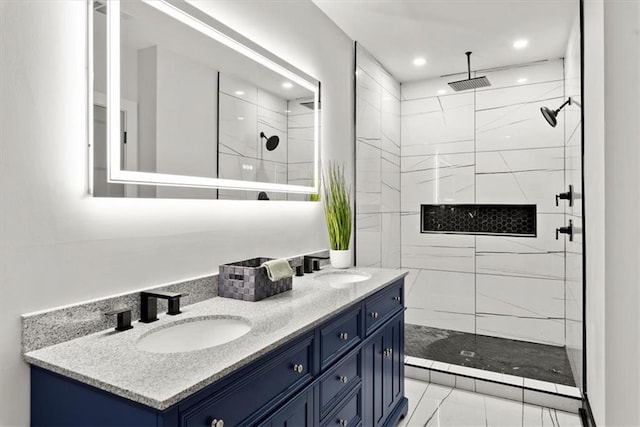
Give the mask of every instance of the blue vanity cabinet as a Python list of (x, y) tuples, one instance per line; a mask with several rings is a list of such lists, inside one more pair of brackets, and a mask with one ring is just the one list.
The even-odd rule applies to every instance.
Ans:
[(166, 409), (161, 411), (152, 408), (35, 366), (31, 367), (31, 423), (38, 426), (114, 426), (133, 425), (143, 427), (217, 427), (224, 426), (297, 427), (394, 426), (407, 411), (407, 400), (404, 396), (404, 315), (403, 278), (362, 301), (351, 305), (318, 326)]

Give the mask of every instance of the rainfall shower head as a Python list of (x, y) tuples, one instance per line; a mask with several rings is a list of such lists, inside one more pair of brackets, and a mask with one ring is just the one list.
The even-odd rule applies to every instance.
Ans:
[(279, 143), (279, 137), (276, 135), (269, 137), (268, 137), (263, 133), (265, 132), (261, 132), (259, 137), (266, 139), (266, 147), (268, 151), (272, 151), (276, 149)]
[(540, 109), (543, 116), (552, 127), (556, 127), (557, 123), (557, 116), (560, 111), (567, 105), (571, 105), (571, 98), (568, 98), (568, 100), (560, 106), (557, 110), (553, 110), (545, 106), (541, 107)]
[(486, 87), (491, 85), (489, 81), (486, 76), (471, 78), (470, 56), (472, 52), (464, 52), (467, 57), (468, 67), (468, 78), (466, 79), (448, 83), (456, 92), (461, 91)]

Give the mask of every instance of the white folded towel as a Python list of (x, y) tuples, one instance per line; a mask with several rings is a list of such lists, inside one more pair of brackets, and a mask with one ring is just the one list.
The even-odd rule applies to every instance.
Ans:
[(268, 276), (271, 281), (276, 281), (293, 276), (293, 271), (287, 259), (275, 259), (277, 260), (266, 261), (261, 265), (265, 267)]

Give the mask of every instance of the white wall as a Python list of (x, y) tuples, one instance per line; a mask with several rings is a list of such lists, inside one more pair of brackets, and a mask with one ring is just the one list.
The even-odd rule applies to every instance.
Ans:
[(605, 1), (604, 5), (605, 149), (605, 346), (606, 426), (640, 426), (640, 196), (640, 169), (638, 163), (640, 156), (640, 2)]
[(587, 309), (586, 313), (587, 391), (596, 422), (601, 426), (640, 426), (640, 366), (640, 270), (640, 218), (638, 214), (640, 195), (640, 151), (638, 143), (640, 116), (640, 86), (638, 80), (640, 73), (640, 4), (636, 2), (620, 2), (596, 0), (585, 0), (584, 6), (585, 68), (584, 72), (585, 142), (585, 214)]
[[(132, 290), (152, 285), (216, 272), (219, 263), (259, 255), (278, 256), (323, 248), (328, 245), (320, 203), (273, 202), (269, 203), (229, 201), (90, 198), (86, 193), (86, 133), (86, 9), (84, 2), (71, 0), (53, 2), (1, 1), (1, 77), (0, 210), (0, 316), (0, 426), (29, 424), (29, 374), (20, 352), (20, 315), (26, 312)], [(289, 3), (263, 2), (203, 2), (202, 6), (228, 24), (323, 82), (323, 156), (345, 160), (352, 171), (351, 145), (352, 89), (352, 42), (309, 1)]]

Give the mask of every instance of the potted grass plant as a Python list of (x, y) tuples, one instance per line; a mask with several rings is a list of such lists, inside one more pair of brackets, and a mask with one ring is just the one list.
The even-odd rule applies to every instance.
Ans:
[(324, 200), (324, 206), (325, 216), (330, 243), (330, 255), (331, 265), (335, 268), (348, 268), (351, 264), (351, 252), (349, 249), (352, 227), (351, 196), (350, 190), (347, 186), (344, 174), (344, 166), (341, 167), (334, 163), (330, 163), (326, 172), (323, 178)]

